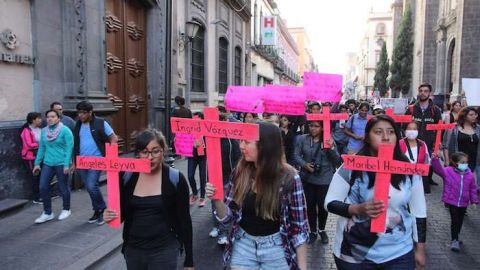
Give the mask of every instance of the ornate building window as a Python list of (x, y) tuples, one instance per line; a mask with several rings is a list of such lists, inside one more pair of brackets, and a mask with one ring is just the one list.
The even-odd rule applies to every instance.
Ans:
[(192, 40), (191, 59), (191, 92), (205, 92), (205, 48), (205, 28), (200, 27), (196, 35)]
[(234, 62), (234, 85), (240, 85), (242, 84), (242, 80), (241, 71), (242, 70), (241, 65), (241, 60), (242, 50), (241, 48), (237, 46), (235, 49)]
[(386, 31), (386, 27), (384, 23), (379, 23), (378, 25), (377, 23), (376, 30), (376, 35), (385, 35)]
[(219, 46), (218, 67), (218, 85), (219, 93), (224, 94), (226, 93), (228, 86), (228, 50), (229, 44), (225, 37), (223, 37), (219, 39)]

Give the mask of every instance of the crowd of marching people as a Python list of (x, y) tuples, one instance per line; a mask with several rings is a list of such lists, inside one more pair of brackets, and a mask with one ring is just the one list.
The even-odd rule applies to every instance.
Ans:
[[(174, 168), (165, 165), (164, 158), (171, 142), (167, 142), (161, 133), (153, 129), (147, 129), (136, 135), (135, 157), (150, 159), (151, 173), (120, 173), (121, 214), (107, 208), (98, 187), (99, 170), (78, 170), (92, 201), (93, 217), (87, 222), (101, 224), (120, 218), (124, 224), (122, 249), (128, 269), (176, 269), (180, 249), (185, 253), (184, 269), (193, 269), (192, 224), (189, 209), (195, 205), (206, 207), (209, 198), (223, 188), (225, 199), (211, 199), (212, 219), (210, 237), (217, 238), (217, 243), (225, 246), (224, 263), (232, 269), (307, 269), (307, 246), (319, 240), (323, 245), (333, 241), (333, 254), (337, 269), (422, 269), (425, 265), (425, 247), (427, 240), (427, 206), (425, 197), (437, 183), (432, 179), (434, 171), (443, 181), (442, 200), (451, 216), (451, 251), (461, 252), (460, 233), (467, 208), (478, 204), (478, 180), (480, 176), (480, 126), (477, 120), (480, 108), (466, 106), (458, 101), (439, 107), (432, 102), (432, 87), (425, 82), (418, 87), (418, 98), (400, 113), (413, 116), (410, 123), (397, 123), (378, 105), (348, 99), (344, 104), (310, 101), (306, 107), (306, 114), (321, 114), (327, 106), (331, 112), (348, 114), (348, 119), (331, 121), (329, 141), (324, 140), (324, 121), (317, 120), (307, 121), (306, 116), (230, 112), (224, 106), (218, 106), (221, 121), (259, 125), (259, 141), (222, 138), (220, 143), (222, 162), (223, 186), (215, 186), (207, 181), (207, 155), (198, 153), (198, 147), (205, 147), (205, 141), (195, 141), (193, 156), (187, 158), (188, 168), (187, 177)], [(60, 103), (55, 102), (45, 114), (46, 123), (42, 123), (42, 114), (29, 112), (21, 137), (23, 142), (22, 157), (32, 180), (34, 202), (43, 203), (43, 213), (34, 223), (42, 223), (54, 219), (49, 191), (51, 178), (56, 175), (64, 206), (57, 219), (62, 220), (70, 216), (70, 175), (75, 168), (74, 156), (105, 156), (105, 143), (116, 143), (117, 137), (108, 123), (94, 115), (92, 104), (81, 101), (77, 106), (77, 122), (63, 115)], [(388, 202), (374, 200), (375, 173), (345, 169), (341, 155), (379, 157), (379, 146), (385, 144), (393, 145), (393, 159), (397, 161), (430, 165), (428, 176), (392, 174)], [(202, 113), (193, 113), (186, 107), (184, 98), (176, 96), (172, 117), (204, 119)], [(455, 123), (455, 128), (443, 132), (441, 142), (436, 142), (436, 131), (427, 129), (427, 125), (440, 123)], [(385, 233), (371, 233), (371, 221), (385, 212), (387, 217)], [(338, 216), (335, 235), (328, 235), (325, 228), (329, 213)], [(199, 187), (195, 178), (197, 167), (199, 171)], [(441, 143), (440, 151), (434, 152), (436, 143)]]

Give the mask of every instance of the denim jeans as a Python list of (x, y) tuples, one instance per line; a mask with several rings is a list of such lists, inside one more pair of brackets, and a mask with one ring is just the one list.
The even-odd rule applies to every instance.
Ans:
[(373, 262), (368, 260), (366, 260), (360, 263), (349, 263), (339, 259), (335, 255), (334, 257), (336, 266), (338, 270), (375, 270), (379, 269), (386, 270), (411, 270), (415, 269), (414, 251), (412, 250), (406, 254), (392, 260), (379, 264)]
[(64, 173), (64, 165), (56, 166), (49, 166), (44, 164), (41, 171), (40, 178), (40, 196), (43, 201), (44, 212), (47, 214), (51, 214), (52, 212), (51, 200), (50, 191), (50, 183), (55, 174), (57, 177), (57, 184), (62, 196), (63, 202), (63, 210), (70, 210), (70, 185), (68, 182), (68, 174)]
[(102, 171), (94, 170), (79, 170), (80, 175), (83, 182), (90, 196), (92, 202), (92, 206), (94, 211), (101, 211), (105, 209), (106, 207), (105, 200), (104, 202), (103, 196), (99, 189), (98, 183), (101, 172)]
[[(200, 183), (200, 196), (201, 198), (205, 198), (206, 174), (206, 156), (195, 156), (193, 157), (189, 157), (188, 160), (188, 178), (190, 186), (192, 190), (192, 194), (196, 196), (198, 195), (198, 191), (197, 186), (195, 179), (195, 173), (197, 165), (199, 167)], [(221, 164), (217, 165), (221, 167)]]
[(241, 228), (235, 237), (235, 241), (233, 243), (232, 255), (230, 264), (231, 268), (252, 269), (275, 270), (282, 270), (289, 269), (286, 258), (281, 236), (279, 232), (266, 236), (253, 236), (247, 233)]

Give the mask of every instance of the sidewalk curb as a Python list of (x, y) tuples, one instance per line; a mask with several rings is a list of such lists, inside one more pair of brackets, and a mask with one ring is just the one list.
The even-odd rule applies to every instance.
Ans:
[(73, 270), (88, 269), (105, 258), (106, 258), (115, 252), (121, 247), (123, 242), (121, 231), (113, 238), (107, 242), (97, 247), (74, 263), (64, 268), (64, 270)]

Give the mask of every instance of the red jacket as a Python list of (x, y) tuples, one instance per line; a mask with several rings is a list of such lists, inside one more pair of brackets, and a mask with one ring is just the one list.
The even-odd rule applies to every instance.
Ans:
[[(417, 163), (424, 164), (429, 160), (427, 156), (428, 154), (428, 152), (426, 144), (421, 140), (417, 139), (417, 147), (419, 147), (418, 155), (416, 164)], [(407, 145), (406, 139), (401, 139), (399, 142), (399, 144), (400, 148), (403, 153), (407, 153), (407, 158), (408, 156), (407, 149)]]
[(35, 160), (35, 155), (34, 150), (37, 150), (39, 146), (39, 142), (36, 141), (34, 133), (30, 128), (31, 127), (25, 127), (22, 131), (21, 135), (21, 139), (23, 144), (22, 148), (22, 152), (21, 152), (23, 161), (24, 160)]

